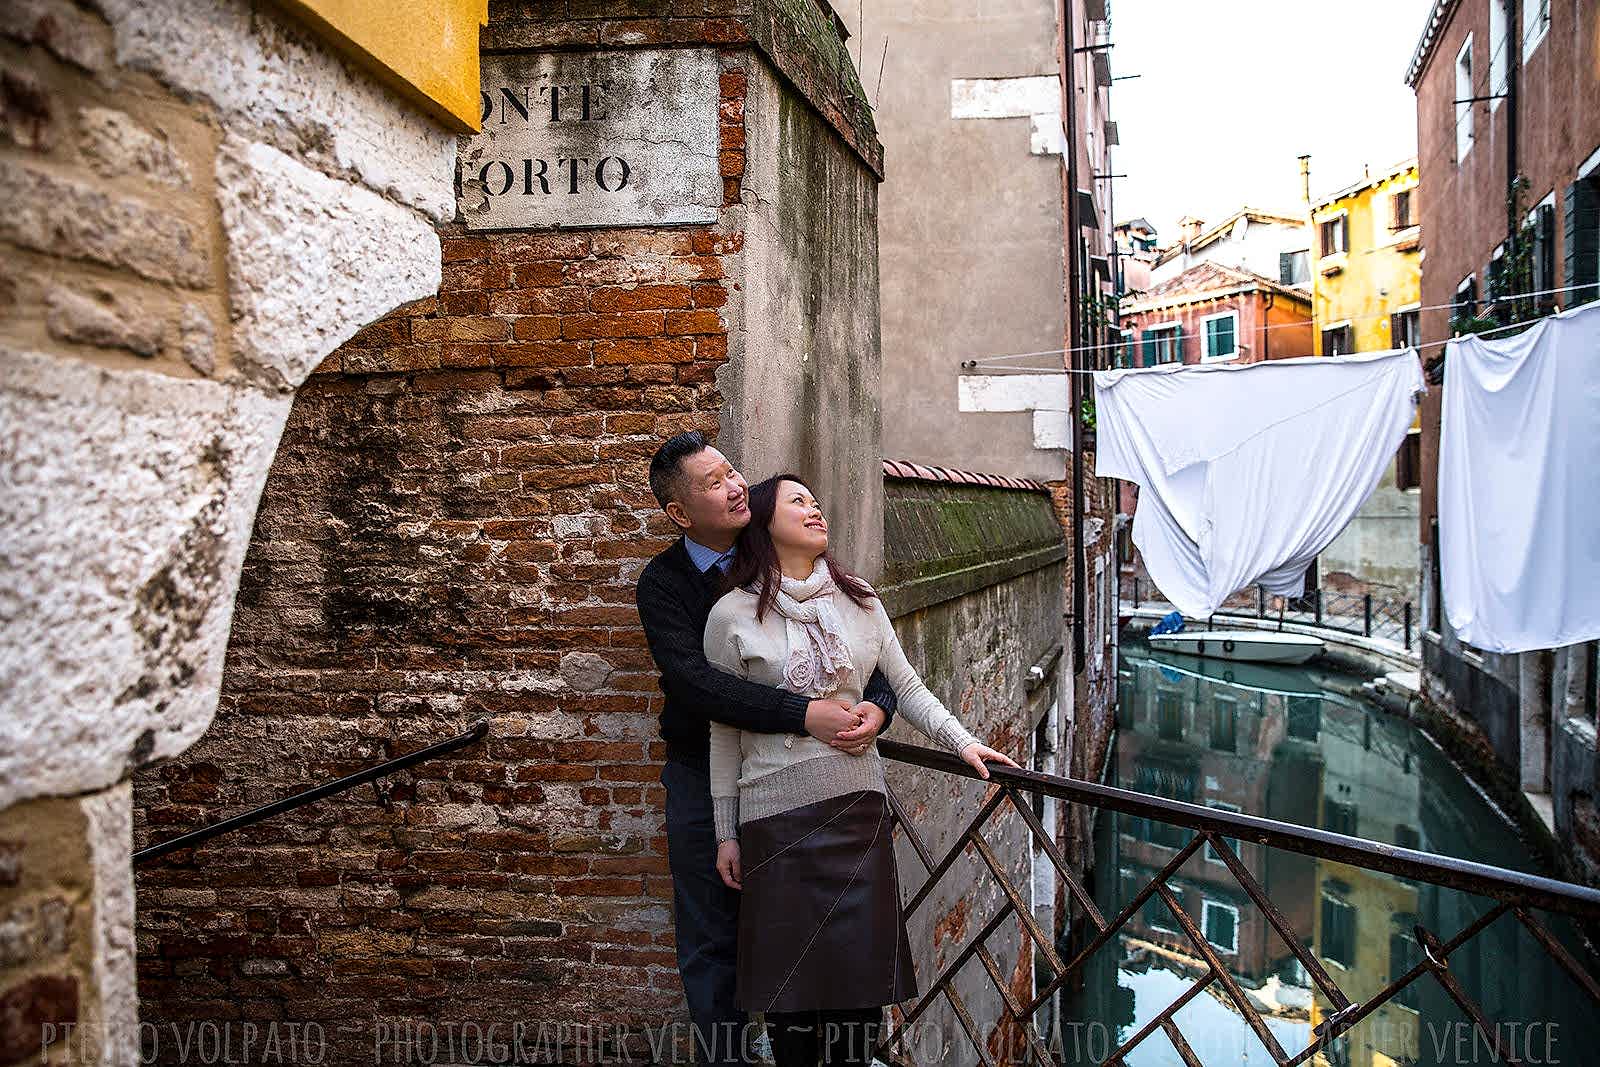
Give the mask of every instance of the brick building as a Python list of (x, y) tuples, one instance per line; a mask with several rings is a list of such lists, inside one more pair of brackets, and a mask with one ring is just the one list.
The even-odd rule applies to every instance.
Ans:
[[(443, 263), (438, 291), (371, 324), (320, 364), (296, 397), (262, 496), (243, 570), (217, 723), (187, 754), (136, 776), (136, 837), (144, 844), (487, 723), (488, 739), (461, 752), (140, 870), (138, 939), (144, 1013), (163, 1024), (205, 1019), (316, 1023), (336, 1060), (389, 1061), (423, 1055), (444, 1028), (526, 1024), (528, 1040), (554, 1040), (568, 1057), (626, 1054), (647, 1062), (684, 1003), (675, 966), (654, 673), (632, 601), (638, 571), (674, 535), (646, 487), (647, 460), (664, 435), (693, 426), (712, 434), (752, 479), (786, 468), (805, 472), (830, 514), (839, 555), (883, 589), (912, 660), (965, 723), (1039, 768), (1043, 753), (1072, 751), (1075, 662), (1055, 659), (1069, 579), (1047, 487), (881, 464), (876, 239), (881, 149), (831, 9), (762, 3), (705, 13), (620, 19), (520, 4), (494, 10), (484, 34), (485, 134), (460, 142), (457, 213), (437, 226)], [(964, 857), (915, 925), (919, 975), (964, 943), (966, 914), (989, 914), (999, 892), (976, 857)], [(892, 778), (934, 849), (979, 809), (981, 788), (899, 768)], [(1004, 1043), (1005, 1011), (985, 972), (975, 967), (958, 984), (987, 1039)], [(990, 942), (1020, 996), (1032, 987), (1032, 952), (1015, 929)], [(649, 83), (676, 125), (673, 138), (630, 123), (630, 87)], [(1035, 860), (1014, 817), (993, 838), (1019, 885)], [(664, 199), (611, 197), (654, 174), (700, 176)], [(567, 147), (527, 153), (516, 128), (530, 122)], [(926, 1017), (952, 1047), (966, 1045), (958, 1018), (942, 1008)], [(920, 874), (914, 851), (901, 848), (902, 876)]]
[(1244, 269), (1213, 262), (1202, 262), (1173, 278), (1126, 297), (1122, 312), (1123, 347), (1118, 354), (1117, 366), (1153, 366), (1167, 363), (1238, 362), (1244, 363), (1312, 354), (1313, 334), (1310, 293)]
[[(1600, 293), (1600, 2), (1535, 0), (1439, 0), (1433, 8), (1406, 76), (1416, 93), (1423, 246), (1420, 340), (1437, 346), (1460, 325), (1479, 330), (1586, 303)], [(1459, 739), (1461, 750), (1492, 769), (1502, 802), (1559, 841), (1578, 845), (1556, 849), (1571, 876), (1593, 880), (1600, 872), (1600, 822), (1595, 809), (1595, 645), (1508, 655), (1484, 652), (1461, 644), (1444, 618), (1435, 552), (1441, 389), (1432, 388), (1422, 404), (1420, 529), (1423, 595), (1423, 684), (1441, 733)]]
[[(328, 1062), (437, 1060), (506, 1048), (487, 1024), (529, 1023), (524, 1040), (573, 1056), (656, 1054), (646, 1030), (683, 1015), (673, 949), (653, 672), (631, 599), (638, 570), (672, 535), (644, 484), (647, 459), (664, 434), (702, 427), (752, 475), (804, 470), (831, 513), (839, 554), (880, 587), (914, 663), (966, 724), (1031, 767), (1093, 776), (1107, 739), (1114, 609), (1103, 568), (1092, 563), (1083, 658), (1062, 640), (1072, 581), (1065, 527), (1093, 554), (1106, 543), (1107, 508), (1051, 485), (882, 462), (876, 199), (883, 156), (835, 14), (825, 3), (661, 4), (628, 16), (599, 5), (435, 5), (427, 35), (362, 24), (331, 4), (100, 5), (32, 0), (0, 16), (6, 78), (0, 400), (16, 433), (6, 452), (5, 710), (0, 731), (0, 1064), (37, 1055), (43, 1026), (79, 1025), (70, 1053), (87, 1062), (180, 1059), (176, 1039), (276, 1031), (285, 1055)], [(133, 868), (130, 853), (481, 724), (488, 736), (470, 748)], [(960, 857), (916, 920), (918, 969), (925, 982), (1003, 900), (978, 857)], [(982, 788), (900, 766), (891, 781), (936, 851), (980, 809)], [(972, 966), (955, 983), (991, 1056), (1016, 1029), (986, 971)], [(1014, 883), (1025, 886), (1041, 856), (1012, 812), (988, 834)], [(1014, 925), (987, 942), (1016, 997), (1034, 989), (1034, 949)], [(978, 1060), (944, 1005), (926, 1015), (952, 1064)], [(1048, 820), (1077, 862), (1084, 824), (1051, 804)], [(1047, 887), (1035, 909), (1062, 936), (1067, 910)], [(419, 37), (457, 47), (398, 48)]]

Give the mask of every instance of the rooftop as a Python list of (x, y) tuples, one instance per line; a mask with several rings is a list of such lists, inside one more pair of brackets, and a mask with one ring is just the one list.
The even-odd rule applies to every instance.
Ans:
[(1144, 290), (1129, 294), (1128, 305), (1123, 308), (1124, 313), (1136, 312), (1251, 291), (1265, 291), (1310, 305), (1310, 294), (1304, 290), (1284, 285), (1275, 280), (1245, 269), (1209, 261), (1194, 265), (1175, 277)]

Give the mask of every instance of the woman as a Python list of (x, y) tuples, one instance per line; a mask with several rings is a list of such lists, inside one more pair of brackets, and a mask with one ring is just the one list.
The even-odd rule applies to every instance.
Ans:
[[(737, 955), (737, 1007), (765, 1013), (777, 1067), (828, 1064), (869, 1064), (883, 1006), (918, 996), (900, 902), (882, 762), (874, 743), (859, 753), (843, 752), (809, 736), (749, 732), (711, 722), (710, 779), (719, 849), (716, 867), (727, 885), (742, 890)], [(978, 742), (928, 690), (907, 661), (881, 602), (865, 582), (844, 570), (828, 553), (828, 526), (814, 497), (798, 477), (786, 473), (749, 488), (750, 520), (738, 540), (727, 592), (712, 609), (703, 640), (708, 661), (740, 676), (810, 696), (858, 703), (864, 681), (879, 667), (897, 693), (899, 716), (989, 778), (985, 758), (1016, 767), (1012, 759)]]

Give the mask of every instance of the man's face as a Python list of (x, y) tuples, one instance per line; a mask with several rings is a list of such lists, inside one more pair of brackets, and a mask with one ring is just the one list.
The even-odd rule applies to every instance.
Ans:
[(748, 524), (750, 517), (745, 479), (717, 449), (708, 447), (682, 461), (680, 472), (682, 488), (677, 499), (669, 503), (666, 510), (670, 518), (692, 538), (698, 542), (729, 541)]

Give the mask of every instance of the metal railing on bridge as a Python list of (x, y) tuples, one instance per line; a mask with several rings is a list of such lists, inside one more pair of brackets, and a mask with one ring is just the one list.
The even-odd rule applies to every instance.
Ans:
[[(1317, 589), (1298, 597), (1284, 598), (1282, 609), (1269, 607), (1267, 595), (1257, 587), (1254, 605), (1240, 605), (1241, 595), (1212, 614), (1216, 617), (1287, 621), (1401, 643), (1406, 651), (1412, 650), (1418, 622), (1412, 601), (1374, 594), (1342, 593)], [(1121, 581), (1124, 596), (1136, 608), (1160, 597), (1159, 591), (1139, 576), (1125, 576)]]
[[(1004, 1062), (1050, 1065), (1064, 1062), (1036, 1026), (1037, 1013), (1152, 901), (1165, 906), (1198, 961), (1202, 976), (1099, 1062), (1117, 1066), (1159, 1028), (1187, 1066), (1198, 1067), (1200, 1060), (1173, 1018), (1186, 1004), (1215, 985), (1279, 1067), (1303, 1064), (1419, 981), (1432, 978), (1487, 1040), (1502, 1063), (1520, 1063), (1502, 1031), (1484, 1013), (1450, 969), (1450, 956), (1504, 915), (1511, 914), (1600, 1011), (1600, 985), (1592, 960), (1579, 960), (1532, 911), (1539, 908), (1590, 923), (1600, 920), (1600, 890), (1547, 878), (1245, 814), (1183, 802), (1091, 782), (992, 764), (989, 796), (943, 855), (934, 856), (891, 788), (891, 813), (928, 874), (904, 907), (908, 919), (927, 903), (940, 882), (968, 847), (981, 859), (1005, 901), (945, 965), (914, 1004), (900, 1012), (874, 1051), (881, 1060), (907, 1065), (916, 1063), (904, 1036), (941, 996), (946, 999), (985, 1067)], [(1420, 959), (1374, 995), (1356, 1001), (1340, 987), (1231, 846), (1230, 841), (1248, 842), (1489, 897), (1495, 904), (1455, 932), (1430, 930), (1419, 922), (1412, 927)], [(1303, 1048), (1286, 1050), (1168, 882), (1203, 845), (1224, 863), (1241, 890), (1258, 909), (1332, 1009), (1311, 1031), (1313, 1039)], [(1030, 801), (1036, 794), (1190, 829), (1196, 834), (1115, 914), (1107, 917), (1076, 876)], [(1007, 808), (1018, 814), (1093, 931), (1086, 944), (1067, 960), (1039, 922), (984, 831)], [(955, 984), (958, 972), (974, 957), (980, 961), (1003, 1001), (1003, 1012), (1025, 1049), (1020, 1058), (997, 1061)], [(1014, 919), (1052, 974), (1027, 1001), (1016, 994), (986, 942)], [(879, 752), (890, 760), (976, 779), (976, 773), (955, 755), (881, 739)]]

